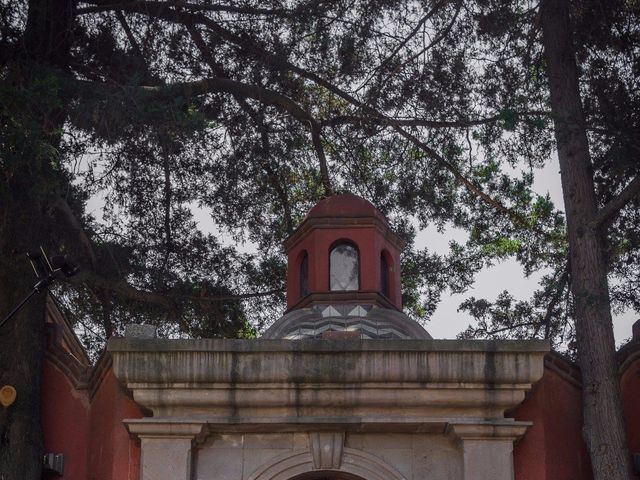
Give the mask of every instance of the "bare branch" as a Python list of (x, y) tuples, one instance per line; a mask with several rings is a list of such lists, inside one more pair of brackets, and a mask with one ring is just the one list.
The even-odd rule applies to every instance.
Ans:
[[(144, 62), (144, 56), (137, 42), (133, 33), (130, 28), (126, 19), (121, 10), (116, 10), (115, 14), (125, 33), (132, 47), (141, 61)], [(145, 67), (146, 70), (146, 64)]]
[(433, 17), (445, 3), (445, 0), (440, 0), (420, 19), (416, 25), (412, 30), (409, 35), (402, 40), (385, 59), (381, 62), (379, 66), (374, 69), (374, 72), (382, 68), (393, 59), (393, 58), (419, 31), (422, 26), (432, 17)]
[(145, 95), (153, 99), (173, 99), (177, 96), (188, 98), (204, 95), (210, 93), (230, 93), (257, 100), (263, 103), (279, 107), (287, 112), (297, 119), (304, 122), (312, 121), (311, 115), (291, 99), (274, 91), (266, 89), (225, 78), (215, 77), (204, 78), (204, 79), (158, 86), (125, 86), (115, 85), (99, 82), (73, 79), (73, 83), (84, 93), (90, 96), (95, 95), (96, 91), (105, 93), (111, 91), (123, 91), (128, 92), (135, 96)]
[[(308, 118), (303, 123), (310, 128), (312, 142), (318, 158), (322, 180), (326, 195), (329, 196), (332, 194), (332, 189), (328, 169), (326, 157), (321, 140), (321, 126), (308, 113)], [(200, 33), (194, 25), (187, 25), (186, 27), (189, 32), (192, 39), (204, 57), (207, 62), (214, 72), (218, 73), (220, 69), (215, 64), (209, 48), (206, 44)], [(252, 111), (250, 107), (245, 103), (240, 106), (247, 111)], [(260, 122), (258, 126), (264, 134), (266, 131), (263, 124)], [(238, 95), (233, 96), (238, 100)], [(255, 121), (254, 115), (250, 115)]]
[(123, 280), (117, 279), (107, 278), (94, 273), (84, 272), (84, 274), (78, 276), (77, 280), (71, 279), (70, 281), (74, 283), (78, 281), (84, 282), (91, 287), (112, 292), (123, 299), (154, 305), (167, 309), (173, 309), (174, 306), (167, 294), (147, 291), (135, 287)]
[(515, 329), (521, 327), (533, 326), (536, 325), (536, 322), (524, 322), (520, 323), (511, 325), (501, 328), (495, 329), (490, 331), (485, 328), (479, 328), (474, 331), (477, 333), (482, 332), (486, 335), (492, 335)]
[(241, 294), (231, 295), (222, 295), (213, 297), (207, 296), (199, 297), (201, 296), (188, 296), (189, 299), (194, 300), (198, 300), (208, 302), (216, 302), (225, 301), (238, 300), (263, 297), (285, 292), (286, 290), (282, 288), (259, 292), (254, 292)]

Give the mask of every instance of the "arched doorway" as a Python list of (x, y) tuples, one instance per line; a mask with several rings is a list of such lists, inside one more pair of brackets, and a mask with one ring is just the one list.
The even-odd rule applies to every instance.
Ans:
[(343, 472), (327, 471), (318, 471), (314, 472), (311, 472), (296, 476), (289, 480), (367, 480), (362, 477), (347, 473)]

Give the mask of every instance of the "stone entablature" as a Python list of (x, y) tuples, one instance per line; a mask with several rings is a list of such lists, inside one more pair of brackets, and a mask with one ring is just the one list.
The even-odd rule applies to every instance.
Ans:
[(203, 417), (212, 420), (241, 422), (271, 421), (299, 423), (307, 418), (329, 415), (346, 419), (355, 416), (360, 424), (370, 417), (376, 423), (382, 414), (386, 418), (423, 423), (435, 418), (503, 418), (504, 411), (521, 403), (525, 393), (543, 374), (543, 355), (549, 350), (545, 341), (390, 340), (158, 340), (111, 339), (109, 345), (115, 374), (133, 394), (135, 401), (158, 416)]
[[(395, 472), (411, 472), (416, 453), (408, 450), (396, 459), (384, 446), (389, 435), (402, 435), (424, 445), (455, 445), (457, 453), (447, 460), (456, 464), (438, 466), (442, 471), (461, 472), (462, 476), (434, 477), (443, 478), (511, 480), (513, 467), (511, 457), (514, 440), (523, 435), (529, 423), (504, 418), (504, 411), (514, 408), (543, 373), (543, 358), (549, 347), (546, 341), (386, 340), (150, 340), (112, 339), (109, 344), (115, 374), (132, 393), (136, 402), (153, 413), (153, 418), (127, 421), (128, 429), (142, 440), (142, 480), (159, 480), (166, 468), (175, 473), (171, 478), (190, 479), (194, 469), (199, 479), (222, 480), (230, 478), (263, 480), (256, 471), (274, 469), (279, 462), (299, 462), (296, 472), (325, 470), (317, 467), (337, 460), (335, 455), (320, 457), (313, 441), (329, 443), (340, 452), (340, 465), (326, 470), (358, 475), (343, 465), (345, 458), (365, 460), (371, 455)], [(235, 439), (268, 434), (287, 434), (291, 440), (291, 452), (273, 452), (273, 456), (247, 451), (242, 454), (251, 466), (242, 466), (242, 476), (223, 476), (207, 463), (213, 462), (215, 441), (220, 435), (236, 435)], [(294, 448), (294, 438), (308, 438), (306, 447)], [(399, 478), (417, 480), (424, 477), (401, 473)], [(285, 472), (273, 479), (294, 478)], [(361, 448), (355, 447), (357, 438), (363, 441)]]

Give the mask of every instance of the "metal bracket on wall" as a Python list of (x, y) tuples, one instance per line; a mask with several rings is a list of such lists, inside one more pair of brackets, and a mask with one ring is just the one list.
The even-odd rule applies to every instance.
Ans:
[(62, 476), (64, 472), (64, 454), (45, 453), (43, 460), (43, 468), (45, 472), (54, 473), (60, 476)]

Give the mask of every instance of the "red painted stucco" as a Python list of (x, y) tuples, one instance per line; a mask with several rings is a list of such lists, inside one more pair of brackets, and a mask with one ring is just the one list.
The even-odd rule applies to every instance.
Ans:
[(89, 466), (88, 471), (90, 480), (139, 480), (139, 470), (140, 448), (138, 442), (130, 438), (122, 420), (128, 418), (141, 418), (143, 415), (140, 409), (131, 398), (127, 396), (115, 377), (110, 368), (106, 373), (92, 400), (91, 409), (89, 447)]
[[(627, 432), (629, 449), (631, 453), (640, 453), (640, 356), (626, 365), (621, 377), (621, 390), (625, 420), (625, 424)], [(640, 478), (638, 475), (634, 478)]]
[[(86, 387), (77, 388), (71, 381), (68, 375), (46, 358), (43, 364), (41, 410), (45, 452), (64, 455), (64, 480), (138, 480), (140, 467), (140, 448), (138, 442), (130, 438), (122, 421), (127, 418), (141, 418), (143, 415), (140, 409), (119, 384), (109, 367), (99, 381), (92, 400)], [(59, 476), (45, 474), (43, 478), (59, 479)]]
[(42, 368), (42, 392), (41, 413), (44, 436), (44, 448), (46, 453), (62, 453), (64, 457), (64, 480), (87, 480), (87, 462), (89, 426), (89, 401), (86, 389), (76, 389), (66, 374), (49, 360), (45, 358)]
[(373, 226), (349, 228), (323, 228), (313, 229), (288, 251), (289, 263), (287, 289), (287, 299), (288, 307), (295, 305), (300, 299), (299, 285), (300, 265), (303, 252), (308, 252), (308, 285), (310, 293), (329, 293), (329, 256), (332, 246), (341, 241), (347, 241), (355, 246), (359, 251), (360, 275), (360, 291), (371, 292), (380, 292), (381, 286), (381, 265), (380, 258), (383, 251), (388, 253), (390, 277), (388, 300), (400, 310), (401, 303), (399, 260), (400, 252)]
[(517, 420), (533, 422), (526, 435), (514, 448), (514, 470), (516, 480), (591, 480), (592, 474), (588, 453), (581, 435), (582, 423), (581, 389), (576, 381), (567, 373), (562, 373), (546, 364), (543, 377), (530, 393), (525, 400), (513, 413), (513, 417)]

